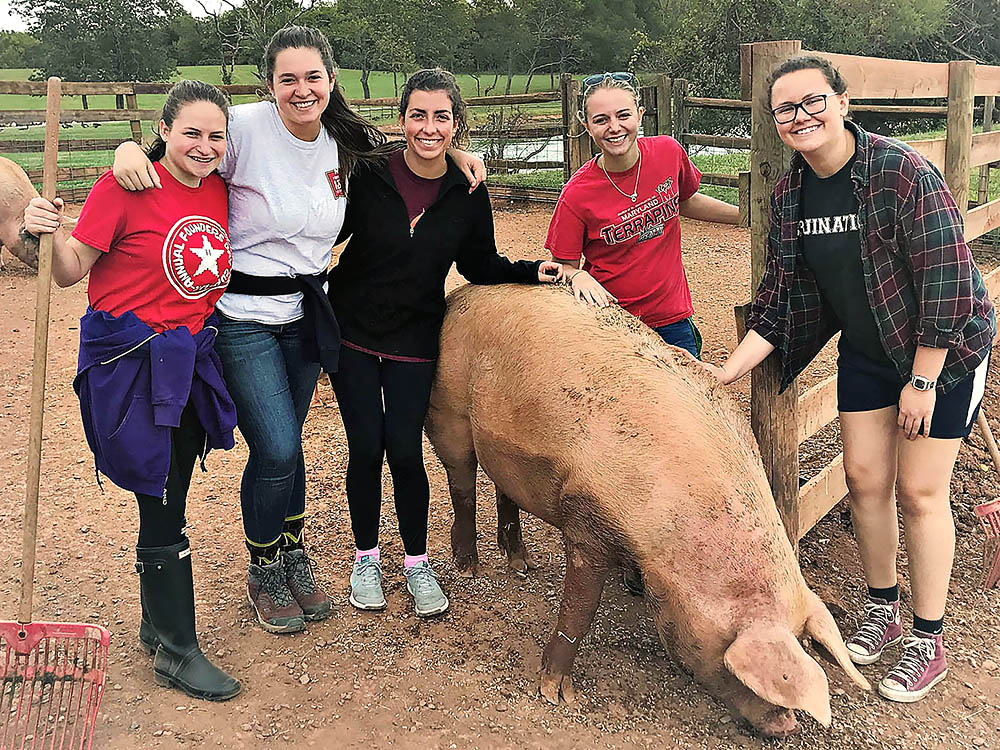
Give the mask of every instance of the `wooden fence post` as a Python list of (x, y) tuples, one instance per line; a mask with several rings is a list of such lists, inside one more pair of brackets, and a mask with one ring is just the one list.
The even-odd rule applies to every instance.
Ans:
[(688, 82), (684, 79), (673, 79), (671, 83), (671, 135), (684, 147), (683, 135), (688, 129), (688, 110), (684, 101), (688, 91)]
[[(989, 197), (988, 189), (989, 187), (989, 178), (991, 165), (988, 163), (981, 166), (979, 172), (977, 203), (981, 205), (989, 201)], [(992, 132), (995, 101), (995, 96), (985, 96), (984, 101), (983, 132)]]
[(976, 62), (969, 60), (949, 61), (948, 105), (944, 176), (959, 209), (964, 219), (968, 211), (969, 190), (973, 119), (974, 91)]
[(560, 89), (562, 97), (562, 116), (564, 131), (564, 183), (568, 180), (583, 163), (583, 128), (576, 115), (579, 109), (580, 93), (580, 82), (567, 73), (563, 73), (560, 77)]
[(669, 135), (672, 131), (672, 106), (671, 91), (672, 83), (670, 78), (664, 74), (658, 74), (655, 85), (656, 89), (655, 101), (657, 110), (657, 126), (656, 135)]
[(752, 75), (752, 44), (740, 44), (740, 80), (741, 84), (740, 93), (740, 99), (744, 101), (750, 100), (752, 93), (751, 87)]
[[(142, 143), (142, 125), (140, 120), (130, 120), (130, 126), (132, 139), (141, 145)], [(138, 110), (137, 99), (133, 86), (132, 92), (125, 95), (126, 108), (132, 110)]]
[(656, 86), (641, 86), (639, 92), (639, 104), (644, 110), (642, 121), (643, 135), (648, 136), (658, 134), (660, 120), (663, 115), (659, 108), (656, 96)]
[(750, 226), (750, 172), (738, 172), (738, 194), (739, 216), (739, 226), (746, 228)]
[[(752, 372), (751, 422), (777, 506), (790, 541), (796, 546), (799, 533), (798, 487), (799, 483), (797, 406), (797, 388), (795, 382), (779, 396), (780, 369), (779, 358), (773, 354)], [(751, 293), (756, 291), (764, 272), (769, 221), (770, 195), (787, 162), (789, 153), (779, 138), (769, 109), (765, 106), (766, 80), (772, 68), (801, 50), (800, 41), (754, 43), (752, 52), (751, 101), (751, 180), (750, 201), (751, 253)]]

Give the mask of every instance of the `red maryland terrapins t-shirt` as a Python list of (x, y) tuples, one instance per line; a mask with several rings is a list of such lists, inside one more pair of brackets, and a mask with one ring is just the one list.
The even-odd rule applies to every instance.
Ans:
[[(690, 317), (693, 313), (691, 297), (681, 258), (679, 203), (688, 199), (698, 190), (701, 174), (678, 143), (668, 136), (638, 138), (641, 161), (625, 172), (607, 174), (591, 159), (573, 175), (563, 189), (549, 227), (544, 247), (558, 260), (579, 260), (582, 254), (585, 259), (583, 267), (615, 297), (623, 307), (651, 327), (659, 327)], [(629, 197), (636, 185), (638, 173), (637, 199), (633, 203)], [(609, 178), (623, 191), (624, 195), (613, 187)]]
[(105, 253), (91, 268), (88, 289), (90, 307), (117, 315), (130, 311), (157, 332), (185, 326), (194, 334), (199, 332), (228, 284), (231, 275), (232, 254), (228, 232), (228, 190), (222, 179), (213, 172), (195, 189), (178, 182), (160, 162), (154, 163), (163, 188), (134, 192), (123, 190), (108, 171), (92, 187), (72, 235), (78, 240)]

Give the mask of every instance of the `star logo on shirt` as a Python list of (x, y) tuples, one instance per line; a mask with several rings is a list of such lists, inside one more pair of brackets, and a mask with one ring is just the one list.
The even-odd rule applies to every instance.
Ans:
[(191, 246), (190, 251), (200, 259), (200, 263), (196, 270), (192, 275), (192, 279), (206, 271), (211, 271), (217, 278), (219, 277), (218, 262), (220, 258), (224, 253), (224, 249), (217, 249), (211, 243), (207, 235), (203, 235), (201, 248)]

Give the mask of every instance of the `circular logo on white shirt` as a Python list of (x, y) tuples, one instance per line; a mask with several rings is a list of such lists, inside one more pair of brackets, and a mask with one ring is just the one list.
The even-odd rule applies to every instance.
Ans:
[(166, 276), (170, 283), (184, 299), (193, 300), (201, 298), (214, 289), (225, 288), (228, 284), (231, 276), (232, 256), (230, 241), (226, 230), (215, 220), (202, 216), (187, 216), (176, 222), (167, 235), (163, 247), (163, 265)]

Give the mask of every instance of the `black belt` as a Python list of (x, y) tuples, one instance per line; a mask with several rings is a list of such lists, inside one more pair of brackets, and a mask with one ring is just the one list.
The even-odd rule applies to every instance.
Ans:
[(255, 276), (233, 270), (227, 292), (259, 296), (271, 296), (303, 293), (303, 338), (306, 356), (312, 361), (319, 362), (326, 372), (335, 373), (338, 369), (340, 342), (340, 329), (328, 297), (323, 287), (327, 279), (327, 271), (314, 275), (284, 276)]

